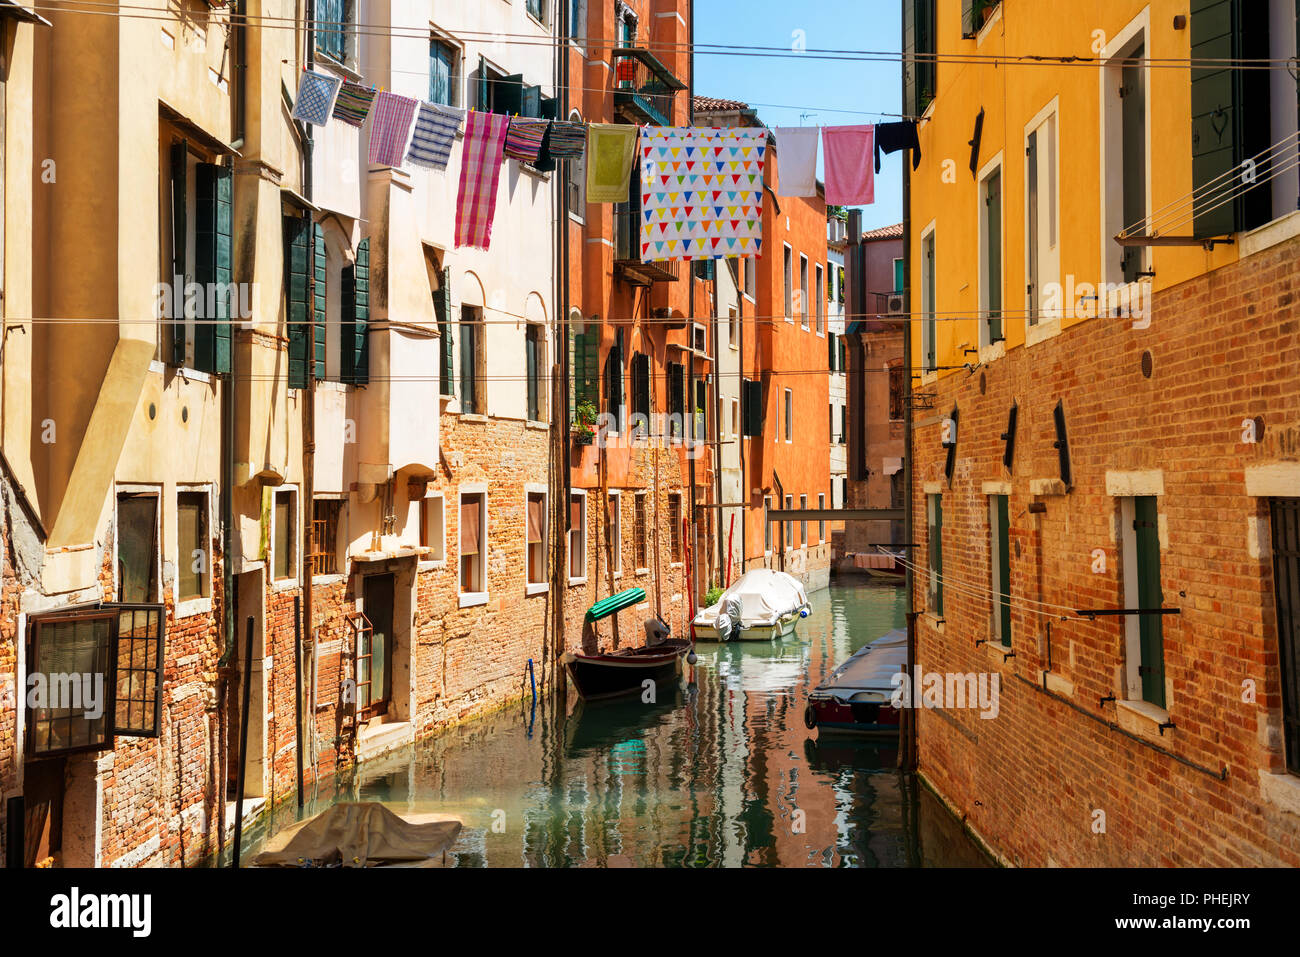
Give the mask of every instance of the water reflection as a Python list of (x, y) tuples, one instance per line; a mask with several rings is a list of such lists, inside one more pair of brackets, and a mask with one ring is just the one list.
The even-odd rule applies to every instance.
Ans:
[(697, 663), (676, 687), (661, 689), (654, 704), (635, 699), (591, 704), (570, 698), (565, 714), (547, 705), (475, 721), (363, 768), (335, 794), (316, 801), (309, 814), (335, 799), (385, 800), (396, 810), (451, 812), (466, 825), (446, 866), (664, 866), (901, 866), (985, 863), (954, 821), (914, 780), (896, 771), (897, 748), (887, 743), (814, 738), (802, 723), (805, 694), (862, 644), (903, 623), (903, 590), (864, 583), (833, 586), (812, 596), (813, 614), (801, 624), (795, 641), (699, 645)]

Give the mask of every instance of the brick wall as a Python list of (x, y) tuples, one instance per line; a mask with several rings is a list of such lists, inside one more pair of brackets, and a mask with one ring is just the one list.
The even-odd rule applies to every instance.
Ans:
[[(1299, 778), (1274, 777), (1262, 788), (1260, 775), (1283, 770), (1278, 738), (1281, 696), (1266, 500), (1247, 497), (1243, 475), (1251, 465), (1297, 459), (1300, 442), (1300, 340), (1295, 296), (1300, 240), (1293, 240), (1157, 295), (1148, 329), (1133, 329), (1127, 319), (1095, 319), (995, 361), (975, 375), (953, 374), (919, 390), (938, 392), (933, 411), (917, 414), (914, 514), (921, 565), (927, 556), (926, 490), (941, 490), (943, 506), (944, 621), (928, 613), (918, 619), (918, 662), (925, 671), (998, 673), (1001, 691), (999, 716), (982, 720), (976, 710), (920, 711), (920, 769), (998, 852), (1017, 865), (1300, 865)], [(1077, 620), (1073, 608), (1124, 608), (1118, 498), (1107, 493), (1107, 472), (1163, 471), (1159, 503), (1163, 604), (1183, 611), (1163, 619), (1170, 728), (1164, 733), (1103, 697), (1125, 698), (1123, 619)], [(1010, 484), (1012, 659), (978, 640), (989, 638), (991, 612), (986, 482)], [(1074, 480), (1069, 494), (1031, 494), (1031, 482), (1059, 476), (1052, 412), (1059, 398), (1064, 401)], [(940, 420), (956, 405), (961, 415), (952, 487), (944, 479)], [(1002, 435), (1012, 401), (1020, 403), (1015, 458), (1010, 475), (1002, 468)], [(1266, 422), (1262, 442), (1242, 443), (1242, 420), (1259, 416)], [(1243, 681), (1254, 681), (1258, 700), (1243, 702)], [(925, 608), (924, 575), (917, 575), (916, 607)], [(1105, 553), (1106, 573), (1093, 573), (1095, 549)], [(1151, 353), (1151, 377), (1142, 372), (1143, 352)]]

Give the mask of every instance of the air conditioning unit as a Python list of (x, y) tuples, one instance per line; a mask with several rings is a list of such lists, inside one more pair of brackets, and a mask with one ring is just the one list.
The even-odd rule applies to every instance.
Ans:
[(901, 314), (904, 310), (904, 297), (901, 295), (890, 295), (887, 299), (887, 311), (889, 315)]

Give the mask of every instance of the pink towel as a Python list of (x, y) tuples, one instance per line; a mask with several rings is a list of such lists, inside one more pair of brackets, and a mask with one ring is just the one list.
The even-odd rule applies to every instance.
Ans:
[(393, 167), (401, 167), (418, 104), (417, 100), (387, 92), (379, 92), (370, 113), (370, 135), (368, 159), (371, 164)]
[(828, 205), (858, 206), (872, 204), (874, 200), (873, 142), (875, 128), (871, 125), (829, 127), (823, 128), (823, 144), (825, 179), (825, 200)]
[(489, 249), (498, 188), (499, 177), (504, 157), (503, 149), (509, 126), (509, 116), (471, 111), (466, 117), (456, 222), (456, 247), (468, 246)]

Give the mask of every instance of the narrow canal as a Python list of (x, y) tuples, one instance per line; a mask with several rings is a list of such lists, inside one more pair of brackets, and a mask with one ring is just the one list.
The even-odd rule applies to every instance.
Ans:
[[(652, 704), (631, 701), (585, 705), (570, 692), (568, 714), (556, 720), (552, 708), (518, 708), (466, 724), (362, 767), (350, 782), (309, 805), (309, 814), (333, 800), (379, 800), (402, 812), (440, 811), (458, 815), (465, 824), (461, 837), (446, 857), (446, 866), (499, 867), (635, 866), (642, 867), (777, 866), (804, 867), (982, 866), (987, 861), (943, 806), (913, 778), (898, 773), (895, 743), (820, 740), (803, 726), (804, 695), (861, 645), (904, 623), (904, 590), (865, 582), (838, 583), (811, 596), (813, 614), (800, 625), (796, 641), (700, 645), (693, 678)], [(251, 834), (246, 851), (254, 854), (261, 835)]]

